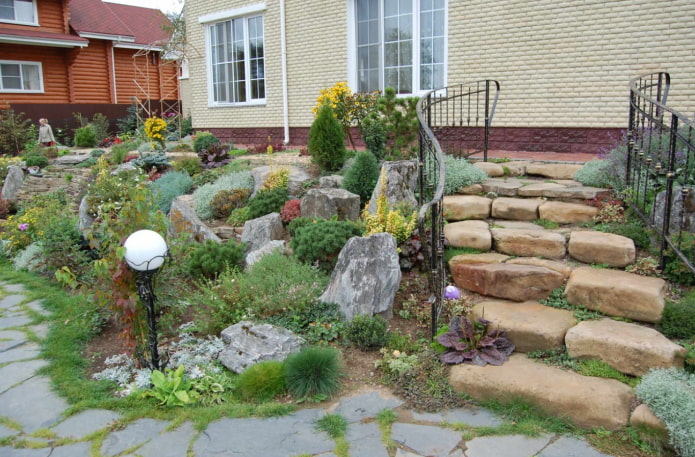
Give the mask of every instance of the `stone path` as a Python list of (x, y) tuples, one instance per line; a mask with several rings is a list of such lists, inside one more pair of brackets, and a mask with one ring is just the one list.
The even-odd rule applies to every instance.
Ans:
[[(37, 373), (47, 362), (40, 359), (40, 346), (29, 338), (30, 334), (45, 337), (47, 329), (45, 325), (33, 325), (30, 312), (46, 313), (39, 302), (28, 301), (21, 285), (0, 283), (5, 295), (0, 302), (0, 456), (5, 457), (247, 457), (255, 456), (272, 457), (308, 456), (335, 457), (336, 441), (314, 427), (318, 418), (329, 413), (342, 415), (349, 423), (346, 437), (351, 457), (562, 457), (605, 457), (581, 439), (567, 436), (545, 435), (533, 438), (516, 435), (482, 437), (464, 440), (462, 432), (454, 430), (453, 423), (473, 427), (497, 427), (503, 420), (484, 409), (463, 408), (434, 414), (403, 410), (399, 399), (376, 392), (341, 398), (327, 408), (305, 409), (286, 416), (271, 418), (224, 418), (213, 422), (202, 432), (197, 432), (189, 421), (172, 428), (170, 422), (146, 418), (126, 423), (120, 413), (104, 410), (89, 410), (67, 417), (69, 405), (52, 391), (50, 379)], [(388, 437), (383, 437), (375, 418), (382, 409), (394, 409), (398, 417)], [(94, 442), (95, 432), (110, 430), (101, 443)]]

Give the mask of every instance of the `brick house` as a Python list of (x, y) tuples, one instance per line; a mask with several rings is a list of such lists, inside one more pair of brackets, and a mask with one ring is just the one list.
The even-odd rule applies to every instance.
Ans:
[(88, 117), (95, 113), (102, 113), (113, 119), (124, 116), (134, 97), (149, 97), (153, 103), (168, 98), (179, 100), (176, 65), (160, 65), (163, 48), (168, 36), (162, 26), (170, 21), (160, 10), (107, 3), (98, 0), (1, 0), (0, 5), (0, 102), (36, 121), (41, 117), (48, 117), (55, 129), (72, 121), (73, 113), (79, 112)]
[(450, 0), (364, 0), (318, 1), (187, 0), (185, 11), (188, 41), (196, 52), (189, 54), (190, 80), (189, 111), (195, 128), (213, 131), (223, 139), (238, 143), (259, 143), (272, 134), (273, 140), (304, 145), (318, 91), (345, 80), (353, 90), (370, 90), (392, 85), (402, 94), (420, 95), (433, 88), (490, 78), (500, 81), (501, 91), (493, 124), (491, 149), (569, 152), (595, 152), (614, 143), (627, 123), (629, 79), (640, 74), (667, 70), (673, 79), (669, 105), (688, 114), (695, 109), (695, 61), (693, 57), (695, 2), (686, 0), (538, 1), (506, 0), (461, 2)]

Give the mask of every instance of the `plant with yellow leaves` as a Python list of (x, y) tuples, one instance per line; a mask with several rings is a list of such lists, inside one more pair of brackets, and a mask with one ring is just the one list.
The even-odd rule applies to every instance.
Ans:
[(365, 207), (362, 214), (362, 218), (365, 224), (365, 236), (385, 232), (391, 234), (396, 239), (396, 243), (399, 244), (409, 239), (416, 227), (417, 223), (417, 212), (413, 210), (410, 215), (406, 216), (399, 210), (390, 208), (386, 194), (386, 184), (385, 173), (383, 169), (380, 178), (380, 194), (377, 199), (377, 207), (374, 214), (370, 213), (368, 209), (368, 203)]
[(164, 134), (167, 129), (167, 123), (163, 119), (156, 117), (152, 117), (145, 120), (145, 134), (150, 140), (152, 144), (152, 148), (155, 149), (155, 142), (163, 150), (165, 139)]

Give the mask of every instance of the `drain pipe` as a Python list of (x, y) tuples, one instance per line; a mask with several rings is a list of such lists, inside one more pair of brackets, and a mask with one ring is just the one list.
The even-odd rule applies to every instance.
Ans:
[(280, 0), (280, 18), (281, 22), (280, 26), (281, 30), (281, 53), (282, 75), (283, 105), (283, 114), (284, 136), (283, 144), (288, 145), (290, 140), (289, 127), (288, 87), (287, 76), (287, 54), (286, 39), (285, 16), (285, 4), (284, 0)]

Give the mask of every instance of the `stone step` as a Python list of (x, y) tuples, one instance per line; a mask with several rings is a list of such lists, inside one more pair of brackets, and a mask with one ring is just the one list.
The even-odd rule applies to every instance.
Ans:
[(666, 283), (663, 279), (643, 276), (618, 270), (593, 268), (589, 267), (580, 267), (573, 270), (567, 282), (565, 293), (570, 304), (585, 307), (611, 316), (622, 317), (644, 322), (657, 322), (661, 320), (665, 302)]
[(515, 344), (515, 352), (521, 352), (525, 353), (540, 350), (548, 350), (560, 348), (565, 344), (565, 334), (578, 323), (571, 311), (553, 308), (541, 304), (535, 301), (528, 301), (519, 303), (503, 300), (490, 300), (476, 304), (472, 310), (472, 317), (476, 319), (483, 318), (493, 323), (489, 328), (505, 330), (509, 339)]
[(609, 193), (609, 189), (585, 186), (575, 181), (569, 180), (562, 180), (540, 181), (535, 179), (508, 177), (501, 178), (491, 177), (481, 183), (466, 187), (459, 190), (459, 195), (474, 196), (485, 195), (490, 198), (501, 197), (542, 198), (572, 201), (578, 202), (597, 198)]
[(607, 319), (584, 321), (571, 328), (566, 334), (565, 341), (569, 355), (580, 359), (589, 358), (600, 359), (619, 371), (628, 375), (641, 376), (653, 368), (683, 367), (685, 354), (685, 349), (669, 340), (656, 330), (640, 325), (618, 321)]
[(566, 237), (562, 234), (547, 230), (502, 229), (494, 228), (490, 230), (492, 237), (493, 245), (493, 249), (498, 252), (508, 255), (530, 257), (536, 256), (551, 259), (563, 259), (566, 255), (566, 246), (567, 242)]
[(632, 388), (615, 380), (584, 376), (530, 360), (523, 354), (512, 354), (509, 360), (500, 366), (488, 365), (484, 367), (462, 364), (451, 366), (449, 381), (455, 391), (469, 395), (476, 400), (494, 400), (503, 402), (522, 398), (535, 405), (548, 414), (568, 419), (580, 427), (589, 429), (603, 427), (609, 430), (616, 430), (628, 425), (632, 404), (635, 399)]
[(569, 239), (568, 248), (568, 252), (571, 257), (584, 263), (593, 264), (605, 264), (611, 267), (618, 268), (623, 268), (635, 262), (636, 256), (636, 248), (632, 239), (619, 235), (594, 231), (572, 231)]

